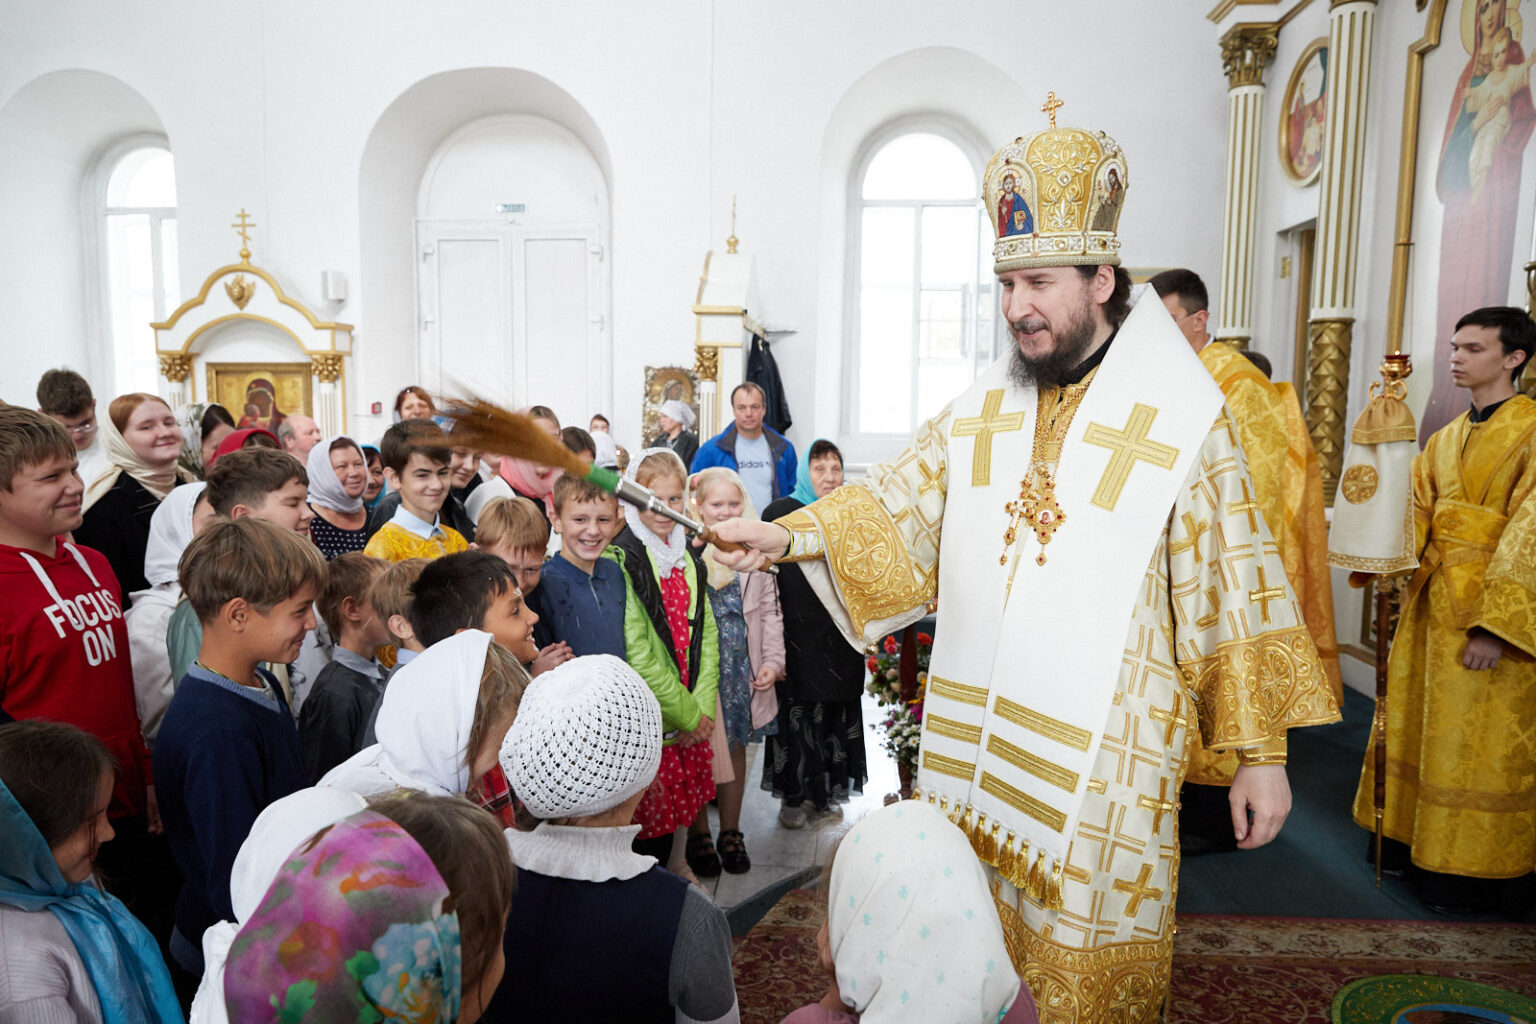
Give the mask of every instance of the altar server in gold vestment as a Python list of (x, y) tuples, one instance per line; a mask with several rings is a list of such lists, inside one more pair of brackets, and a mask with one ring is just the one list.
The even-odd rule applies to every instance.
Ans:
[(1291, 802), (1280, 747), (1288, 728), (1334, 720), (1338, 710), (1253, 493), (1251, 479), (1217, 388), (1155, 296), (1130, 304), (1130, 278), (1119, 266), (1118, 214), (1129, 178), (1121, 148), (1104, 133), (1057, 127), (1005, 144), (984, 174), (985, 202), (1028, 206), (1032, 231), (1015, 233), (1010, 219), (993, 250), (1003, 306), (1018, 346), (921, 428), (903, 455), (775, 524), (725, 524), (720, 533), (757, 550), (730, 557), (742, 568), (780, 557), (796, 560), (850, 641), (864, 646), (917, 619), (936, 598), (939, 618), (926, 695), (917, 795), (951, 815), (985, 865), (1014, 967), (1033, 989), (1043, 1022), (1155, 1022), (1168, 991), (1178, 859), (1176, 798), (1190, 729), (1212, 749), (1238, 751), (1242, 846), (1262, 846), (1277, 833)]
[[(1320, 465), (1294, 390), (1289, 384), (1274, 382), (1239, 350), (1207, 333), (1208, 294), (1202, 279), (1190, 269), (1172, 269), (1156, 275), (1149, 280), (1183, 335), (1221, 389), (1253, 478), (1254, 496), (1275, 539), (1290, 582), (1337, 701), (1343, 698), (1327, 552), (1328, 534)], [(1196, 739), (1183, 792), (1185, 824), (1181, 837), (1185, 854), (1232, 848), (1231, 827), (1225, 824), (1226, 791), (1189, 789), (1191, 784), (1206, 787), (1230, 787), (1238, 761), (1233, 752), (1207, 750)]]
[[(1453, 335), (1450, 369), (1457, 386), (1470, 391), (1471, 409), (1432, 435), (1413, 463), (1414, 519), (1419, 568), (1408, 584), (1390, 653), (1387, 701), (1385, 837), (1410, 846), (1412, 864), (1422, 870), (1420, 897), (1437, 908), (1458, 912), (1492, 909), (1498, 887), (1471, 881), (1514, 878), (1536, 869), (1536, 493), (1536, 402), (1515, 390), (1515, 383), (1536, 348), (1536, 326), (1523, 309), (1490, 306), (1462, 316)], [(1356, 823), (1373, 829), (1374, 733), (1353, 810)]]

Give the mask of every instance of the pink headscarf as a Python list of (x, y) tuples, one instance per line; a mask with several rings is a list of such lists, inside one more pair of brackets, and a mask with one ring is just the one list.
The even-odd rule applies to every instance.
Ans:
[[(528, 460), (505, 457), (501, 460), (499, 474), (518, 494), (543, 503), (547, 509), (553, 509), (553, 483), (564, 473), (559, 467), (547, 467), (541, 472), (536, 464)], [(517, 411), (524, 416), (529, 414), (530, 406)]]

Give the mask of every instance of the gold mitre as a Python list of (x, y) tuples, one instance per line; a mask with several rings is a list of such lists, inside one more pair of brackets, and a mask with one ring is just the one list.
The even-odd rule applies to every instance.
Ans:
[(1118, 266), (1120, 244), (1116, 231), (1128, 181), (1124, 156), (1118, 144), (1105, 133), (1055, 126), (1055, 110), (1062, 105), (1052, 92), (1042, 109), (1050, 115), (1051, 127), (1002, 146), (991, 158), (984, 174), (983, 195), (997, 238), (994, 247), (995, 273), (1038, 267), (1105, 264)]

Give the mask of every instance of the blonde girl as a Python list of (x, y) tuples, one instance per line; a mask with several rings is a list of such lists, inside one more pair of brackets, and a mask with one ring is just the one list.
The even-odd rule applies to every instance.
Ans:
[[(719, 652), (718, 707), (729, 751), (732, 779), (717, 786), (720, 820), (718, 852), (722, 868), (729, 873), (745, 873), (751, 865), (740, 828), (740, 814), (746, 778), (746, 746), (777, 732), (777, 701), (773, 688), (784, 669), (784, 636), (775, 577), (765, 573), (736, 573), (714, 561), (711, 547), (703, 554), (708, 573), (708, 593), (717, 628)], [(693, 477), (690, 490), (692, 515), (711, 526), (737, 517), (758, 518), (740, 476), (728, 467), (707, 468)], [(702, 811), (690, 827), (690, 837), (711, 835), (707, 813)]]

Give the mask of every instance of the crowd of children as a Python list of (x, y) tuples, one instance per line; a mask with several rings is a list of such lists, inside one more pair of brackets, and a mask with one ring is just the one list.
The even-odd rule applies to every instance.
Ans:
[[(295, 1020), (738, 1020), (727, 927), (722, 912), (689, 879), (751, 869), (741, 818), (749, 746), (787, 731), (778, 691), (798, 662), (774, 575), (729, 571), (662, 514), (621, 509), (612, 493), (549, 468), (464, 448), (423, 389), (406, 388), (377, 447), (343, 436), (318, 439), (302, 461), (263, 430), (238, 430), (204, 405), (175, 412), (148, 394), (114, 399), (96, 450), (94, 403), (53, 370), (42, 412), (0, 406), (0, 704), (0, 813), (9, 829), (0, 858), (0, 954), (11, 959), (30, 940), (35, 977), (0, 970), (0, 1020), (172, 1021)], [(563, 431), (552, 409), (526, 410), (574, 452), (625, 471), (669, 507), (711, 524), (756, 513), (750, 487), (729, 467), (691, 473), (671, 445), (627, 455), (610, 437), (606, 417)], [(797, 796), (824, 810), (862, 783), (863, 749)], [(1017, 984), (987, 988), (989, 1022), (1014, 1001)], [(603, 963), (607, 985), (581, 986), (595, 961)], [(779, 770), (765, 763), (763, 788), (781, 791)], [(82, 540), (108, 536), (107, 557)]]

